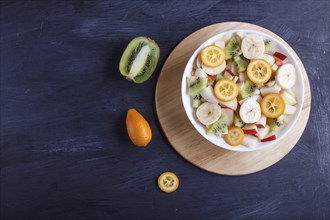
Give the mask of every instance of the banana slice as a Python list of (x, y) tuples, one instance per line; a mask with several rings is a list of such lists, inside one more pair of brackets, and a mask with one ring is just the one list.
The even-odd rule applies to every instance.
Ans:
[(210, 75), (216, 75), (221, 73), (225, 70), (226, 66), (226, 61), (224, 61), (220, 66), (213, 68), (208, 67), (203, 64), (202, 63), (202, 68), (204, 71), (205, 72)]
[(243, 53), (243, 56), (247, 58), (248, 59), (255, 59), (262, 56), (264, 53), (265, 48), (263, 39), (259, 36), (255, 34), (248, 34), (243, 40), (241, 45), (241, 49)]
[(289, 89), (293, 87), (296, 82), (296, 72), (294, 66), (291, 64), (284, 64), (278, 69), (276, 74), (275, 77), (276, 83), (281, 87), (285, 89)]
[(239, 112), (241, 119), (246, 123), (254, 123), (258, 121), (260, 119), (261, 115), (261, 111), (259, 103), (254, 99), (253, 98), (249, 98), (242, 104)]
[(196, 115), (200, 122), (206, 126), (208, 126), (214, 123), (220, 118), (221, 114), (221, 107), (217, 104), (206, 102), (197, 108)]

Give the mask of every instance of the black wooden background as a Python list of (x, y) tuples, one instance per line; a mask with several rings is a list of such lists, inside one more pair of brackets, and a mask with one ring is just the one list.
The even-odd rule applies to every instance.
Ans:
[[(330, 73), (329, 4), (329, 0), (265, 1), (88, 1), (15, 1), (1, 0), (0, 60), (1, 76), (1, 134), (0, 219), (258, 219), (329, 219), (330, 213), (329, 175), (330, 165), (330, 137), (329, 97)], [(238, 177), (222, 176), (208, 173), (190, 164), (175, 152), (162, 132), (156, 114), (154, 97), (156, 82), (162, 66), (172, 49), (189, 34), (205, 26), (223, 21), (243, 21), (260, 25), (278, 34), (293, 47), (305, 65), (311, 83), (312, 95), (312, 109), (308, 125), (302, 137), (290, 154), (273, 166), (263, 171), (250, 175)], [(128, 82), (118, 72), (119, 59), (128, 42), (137, 35), (146, 35), (157, 41), (161, 49), (160, 63), (153, 76), (143, 84), (139, 85)], [(135, 108), (147, 118), (153, 130), (153, 140), (147, 148), (135, 148), (128, 138), (125, 126), (125, 118), (128, 108)], [(171, 194), (162, 193), (157, 187), (156, 179), (163, 171), (174, 171), (181, 180), (179, 190)]]

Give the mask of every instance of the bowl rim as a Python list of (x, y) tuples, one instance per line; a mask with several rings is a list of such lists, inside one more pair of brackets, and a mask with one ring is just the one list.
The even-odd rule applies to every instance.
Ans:
[[(287, 136), (290, 131), (292, 130), (300, 116), (302, 109), (304, 100), (305, 90), (304, 85), (303, 72), (295, 58), (294, 54), (289, 50), (291, 49), (288, 43), (288, 47), (280, 41), (281, 40), (287, 44), (282, 38), (273, 33), (277, 37), (280, 39), (280, 40), (266, 33), (246, 28), (233, 29), (218, 33), (209, 38), (199, 45), (198, 47), (192, 54), (188, 60), (183, 73), (181, 84), (181, 100), (184, 107), (185, 112), (190, 122), (200, 135), (208, 141), (218, 147), (232, 151), (244, 152), (253, 151), (259, 150), (271, 147)], [(188, 105), (185, 100), (188, 95), (189, 99), (189, 108), (192, 109), (190, 96), (187, 93), (187, 83), (186, 78), (193, 68), (193, 63), (201, 49), (207, 45), (211, 45), (219, 38), (224, 35), (228, 33), (235, 33), (242, 32), (246, 34), (250, 33), (254, 33), (260, 35), (269, 39), (273, 41), (278, 45), (279, 45), (280, 51), (284, 51), (288, 58), (290, 58), (290, 63), (294, 65), (296, 70), (297, 76), (297, 84), (300, 80), (301, 82), (299, 85), (299, 95), (301, 102), (297, 106), (297, 111), (294, 115), (294, 119), (289, 122), (286, 126), (286, 130), (281, 132), (283, 133), (275, 141), (267, 142), (260, 142), (260, 140), (258, 144), (263, 143), (259, 146), (252, 148), (242, 145), (237, 146), (239, 147), (233, 147), (224, 142), (224, 140), (217, 138), (217, 142), (214, 141), (215, 136), (207, 135), (203, 127), (203, 132), (198, 128), (196, 127), (198, 123), (194, 117), (188, 113)]]

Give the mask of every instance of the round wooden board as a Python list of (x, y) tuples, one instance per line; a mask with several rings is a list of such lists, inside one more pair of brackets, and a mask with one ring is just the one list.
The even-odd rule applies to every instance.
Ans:
[[(301, 136), (306, 126), (309, 117), (311, 101), (311, 96), (309, 83), (305, 68), (297, 55), (289, 45), (282, 39), (270, 31), (259, 26), (247, 23), (237, 22), (227, 22), (212, 25), (201, 29), (188, 36), (174, 49), (167, 59), (158, 78), (155, 97), (157, 114), (162, 128), (169, 141), (176, 151), (188, 161), (204, 170), (218, 174), (227, 175), (242, 175), (254, 173), (264, 169), (274, 164), (283, 158), (295, 145)], [(250, 152), (235, 152), (224, 149), (212, 144), (202, 137), (195, 129), (186, 115), (181, 99), (181, 80), (184, 69), (189, 59), (198, 46), (211, 37), (215, 35), (226, 31), (239, 29), (247, 29), (259, 31), (269, 35), (277, 39), (281, 42), (293, 53), (301, 68), (304, 77), (305, 95), (302, 112), (295, 126), (286, 137), (272, 146), (266, 149)]]

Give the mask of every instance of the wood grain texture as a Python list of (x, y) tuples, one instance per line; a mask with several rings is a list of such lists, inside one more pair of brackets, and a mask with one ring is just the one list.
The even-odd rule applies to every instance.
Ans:
[[(179, 1), (71, 0), (65, 1), (9, 0), (0, 0), (0, 117), (1, 122), (0, 153), (0, 219), (56, 220), (67, 219), (251, 219), (308, 219), (329, 219), (330, 213), (329, 189), (330, 175), (330, 117), (329, 113), (330, 53), (329, 0), (227, 1), (223, 0)], [(216, 175), (198, 168), (185, 160), (171, 147), (159, 124), (155, 107), (155, 92), (156, 82), (166, 58), (181, 41), (195, 31), (212, 24), (233, 20), (257, 24), (274, 32), (291, 45), (303, 62), (311, 84), (312, 106), (308, 123), (303, 135), (293, 150), (283, 159), (269, 168), (255, 174), (236, 177)], [(161, 50), (160, 62), (155, 72), (148, 81), (140, 85), (133, 84), (125, 80), (118, 71), (120, 56), (131, 39), (139, 35), (146, 35), (157, 41)], [(126, 110), (133, 107), (140, 111), (150, 123), (153, 133), (153, 138), (148, 148), (137, 148), (129, 141), (125, 126)], [(174, 194), (164, 194), (158, 188), (156, 182), (158, 175), (165, 171), (173, 171), (180, 177), (180, 186)]]
[[(161, 126), (170, 143), (178, 153), (191, 163), (203, 169), (217, 174), (230, 175), (242, 175), (254, 173), (264, 169), (272, 165), (280, 160), (295, 146), (302, 134), (308, 121), (311, 104), (311, 95), (308, 77), (305, 69), (298, 56), (288, 44), (278, 36), (268, 30), (256, 25), (239, 22), (225, 22), (206, 27), (195, 32), (183, 40), (173, 51), (167, 59), (162, 69), (157, 83), (156, 92), (156, 109)], [(297, 61), (303, 74), (305, 90), (303, 108), (300, 116), (296, 125), (285, 138), (275, 143), (270, 148), (252, 152), (235, 152), (220, 148), (211, 143), (198, 133), (190, 122), (184, 110), (181, 98), (181, 85), (182, 75), (187, 62), (196, 49), (205, 41), (211, 37), (223, 32), (231, 30), (241, 30), (239, 29), (255, 30), (266, 34), (273, 37), (278, 40), (289, 49)]]

